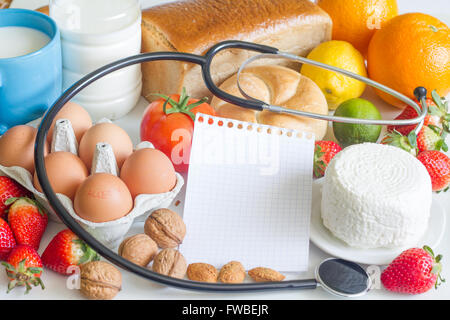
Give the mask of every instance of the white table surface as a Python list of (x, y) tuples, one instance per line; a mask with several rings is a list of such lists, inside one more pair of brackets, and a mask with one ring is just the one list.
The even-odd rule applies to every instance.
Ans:
[[(141, 278), (122, 269), (123, 287), (121, 292), (117, 295), (116, 299), (194, 299), (198, 300), (213, 299), (243, 300), (248, 299), (336, 299), (321, 289), (303, 291), (283, 291), (259, 293), (226, 294), (218, 293), (201, 293), (168, 288)], [(45, 291), (35, 288), (25, 297), (22, 290), (16, 290), (6, 295), (6, 277), (0, 275), (0, 300), (11, 299), (79, 299), (83, 298), (77, 290), (68, 290), (66, 284), (66, 277), (57, 274), (46, 269), (42, 277), (46, 287)], [(401, 295), (388, 292), (383, 289), (373, 290), (360, 299), (450, 299), (450, 227), (447, 223), (446, 233), (439, 247), (434, 251), (443, 254), (443, 274), (449, 281), (441, 286), (439, 290), (431, 290), (425, 294), (414, 296)], [(398, 0), (400, 13), (413, 12), (423, 12), (436, 16), (448, 24), (450, 23), (450, 2), (446, 0)], [(139, 136), (138, 127), (143, 111), (147, 104), (145, 100), (141, 99), (136, 108), (124, 118), (117, 121), (131, 136), (136, 144)], [(309, 271), (304, 273), (290, 276), (288, 278), (313, 278), (314, 270), (318, 263), (329, 256), (311, 243)], [(365, 97), (375, 102), (385, 118), (394, 117), (400, 111), (385, 104), (371, 92), (366, 92)], [(65, 226), (57, 223), (50, 223), (41, 243), (40, 254), (45, 249), (48, 243), (57, 232), (65, 228)], [(34, 9), (49, 3), (48, 0), (15, 0), (11, 7)], [(434, 195), (449, 212), (450, 206), (450, 192)], [(142, 7), (145, 8), (155, 4), (170, 1), (146, 0), (141, 0)], [(133, 229), (134, 233), (141, 232), (142, 226), (136, 225)], [(178, 208), (178, 212), (182, 209)]]

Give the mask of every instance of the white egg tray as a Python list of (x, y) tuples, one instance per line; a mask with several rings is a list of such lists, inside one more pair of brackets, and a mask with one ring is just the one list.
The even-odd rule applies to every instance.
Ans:
[[(174, 188), (168, 192), (157, 194), (142, 194), (137, 196), (134, 200), (134, 205), (132, 210), (125, 216), (119, 219), (106, 222), (98, 223), (85, 220), (78, 216), (75, 211), (71, 199), (65, 195), (57, 193), (58, 198), (69, 213), (80, 225), (104, 245), (112, 249), (116, 248), (122, 242), (123, 238), (130, 228), (134, 221), (144, 221), (152, 211), (156, 209), (169, 207), (184, 185), (184, 179), (180, 174), (176, 173), (177, 182)], [(62, 223), (60, 219), (50, 205), (45, 195), (37, 190), (33, 184), (33, 177), (28, 170), (21, 167), (5, 167), (0, 164), (0, 176), (6, 176), (14, 180), (31, 192), (39, 203), (47, 210), (50, 220), (60, 223)], [(113, 154), (111, 148), (109, 157), (111, 161), (105, 158), (108, 154), (107, 148), (104, 154), (98, 157), (97, 169), (94, 172), (107, 172), (118, 176), (118, 171)], [(70, 125), (71, 133), (63, 132), (61, 136), (65, 137), (61, 140), (68, 141), (66, 145), (55, 149), (55, 145), (53, 142), (51, 151), (66, 151), (76, 153), (77, 146), (73, 146), (74, 140), (73, 131)], [(144, 142), (135, 147), (135, 149), (154, 147), (150, 143)], [(55, 129), (55, 136), (61, 131)], [(68, 136), (73, 138), (66, 139)]]
[[(79, 222), (84, 228), (101, 242), (110, 248), (116, 248), (121, 242), (135, 220), (142, 221), (146, 219), (150, 212), (158, 208), (163, 208), (167, 207), (172, 203), (184, 184), (184, 180), (182, 176), (177, 173), (177, 182), (174, 188), (170, 191), (165, 193), (149, 195), (143, 194), (136, 197), (132, 211), (125, 216), (119, 219), (102, 223), (94, 223), (80, 218), (74, 211), (72, 201), (66, 196), (62, 194), (57, 194), (60, 201), (73, 218)], [(0, 165), (0, 175), (6, 176), (16, 181), (33, 194), (38, 202), (47, 210), (50, 220), (61, 223), (61, 221), (48, 202), (44, 194), (35, 189), (33, 185), (33, 178), (29, 172), (25, 169), (20, 167), (5, 167)]]

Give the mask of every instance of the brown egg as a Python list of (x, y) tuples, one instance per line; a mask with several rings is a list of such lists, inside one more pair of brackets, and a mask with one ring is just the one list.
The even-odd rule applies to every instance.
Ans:
[(125, 182), (134, 198), (140, 194), (155, 194), (167, 192), (173, 189), (176, 184), (177, 180), (173, 164), (167, 156), (162, 152), (156, 149), (146, 148), (135, 151), (125, 162), (122, 167), (120, 177)]
[(97, 173), (88, 177), (79, 187), (76, 193), (74, 203), (74, 210), (80, 217), (86, 220), (97, 223), (115, 220), (121, 218), (129, 213), (133, 206), (133, 200), (127, 187), (121, 179), (111, 174), (103, 173)]
[[(34, 147), (37, 131), (37, 129), (27, 125), (19, 125), (9, 129), (0, 139), (0, 164), (5, 167), (18, 166), (26, 169), (33, 175), (35, 170), (34, 161)], [(48, 145), (45, 143), (45, 148), (44, 155), (48, 154)]]
[[(54, 152), (46, 156), (44, 160), (47, 175), (54, 192), (66, 195), (68, 197), (73, 201), (77, 188), (88, 176), (87, 168), (80, 158), (69, 152)], [(36, 172), (35, 171), (33, 184), (38, 191), (42, 192), (42, 189), (39, 183)]]
[(133, 152), (133, 144), (129, 136), (123, 129), (116, 125), (111, 123), (99, 123), (89, 129), (82, 138), (79, 147), (79, 155), (89, 170), (91, 169), (93, 156), (96, 148), (96, 144), (102, 142), (108, 143), (112, 146), (118, 167), (121, 168), (124, 162)]
[(53, 132), (56, 121), (60, 119), (68, 119), (71, 123), (73, 129), (78, 143), (79, 143), (82, 137), (87, 130), (92, 127), (92, 120), (88, 112), (84, 108), (77, 104), (73, 102), (67, 102), (63, 107), (56, 115), (48, 132), (47, 140), (50, 145), (53, 137)]

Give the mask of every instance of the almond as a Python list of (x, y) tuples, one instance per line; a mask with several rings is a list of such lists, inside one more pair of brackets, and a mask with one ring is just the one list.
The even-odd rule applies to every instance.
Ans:
[(213, 266), (209, 264), (205, 263), (193, 263), (188, 266), (187, 271), (187, 276), (190, 280), (204, 282), (210, 282), (212, 283), (217, 282), (218, 274), (218, 273), (217, 269)]
[(243, 266), (240, 262), (235, 261), (231, 261), (222, 267), (219, 274), (219, 281), (225, 283), (241, 283), (244, 281), (245, 277), (245, 270)]
[(254, 281), (259, 282), (268, 282), (281, 281), (285, 279), (285, 276), (278, 272), (272, 269), (268, 268), (261, 267), (257, 267), (248, 271), (248, 274)]

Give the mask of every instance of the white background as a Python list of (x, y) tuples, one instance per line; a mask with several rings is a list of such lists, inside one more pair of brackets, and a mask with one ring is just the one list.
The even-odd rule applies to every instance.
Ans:
[[(335, 297), (326, 293), (321, 289), (302, 291), (290, 291), (255, 293), (230, 294), (189, 292), (162, 286), (143, 279), (122, 269), (123, 285), (122, 291), (118, 294), (117, 299), (234, 299), (240, 300), (249, 299), (334, 299)], [(31, 293), (24, 297), (22, 290), (15, 290), (7, 295), (6, 290), (7, 280), (5, 276), (0, 275), (0, 300), (9, 299), (81, 299), (82, 297), (77, 290), (69, 290), (66, 286), (66, 278), (50, 271), (46, 270), (42, 278), (47, 288), (43, 291), (38, 288), (33, 289)], [(435, 251), (444, 254), (443, 265), (444, 263), (443, 275), (448, 278), (448, 282), (442, 285), (438, 291), (432, 290), (424, 294), (416, 296), (401, 295), (390, 293), (382, 289), (372, 291), (360, 299), (450, 299), (450, 227), (447, 223), (447, 231), (440, 245)], [(413, 12), (421, 12), (433, 15), (450, 25), (450, 0), (398, 0), (400, 13)], [(116, 122), (129, 132), (136, 143), (138, 139), (138, 124), (143, 111), (147, 103), (142, 99), (137, 107), (126, 117)], [(313, 278), (314, 269), (322, 259), (329, 257), (311, 243), (309, 272), (294, 276), (297, 278)], [(48, 4), (48, 0), (15, 0), (11, 6), (32, 9)], [(51, 223), (41, 243), (41, 253), (53, 236), (60, 230), (64, 229), (63, 225)], [(386, 118), (393, 117), (399, 111), (387, 107), (374, 96), (369, 94), (371, 100), (375, 100)], [(449, 211), (450, 206), (450, 193), (434, 195)], [(141, 0), (142, 7), (145, 8), (155, 4), (170, 1), (146, 0)], [(137, 226), (135, 233), (141, 232)]]

